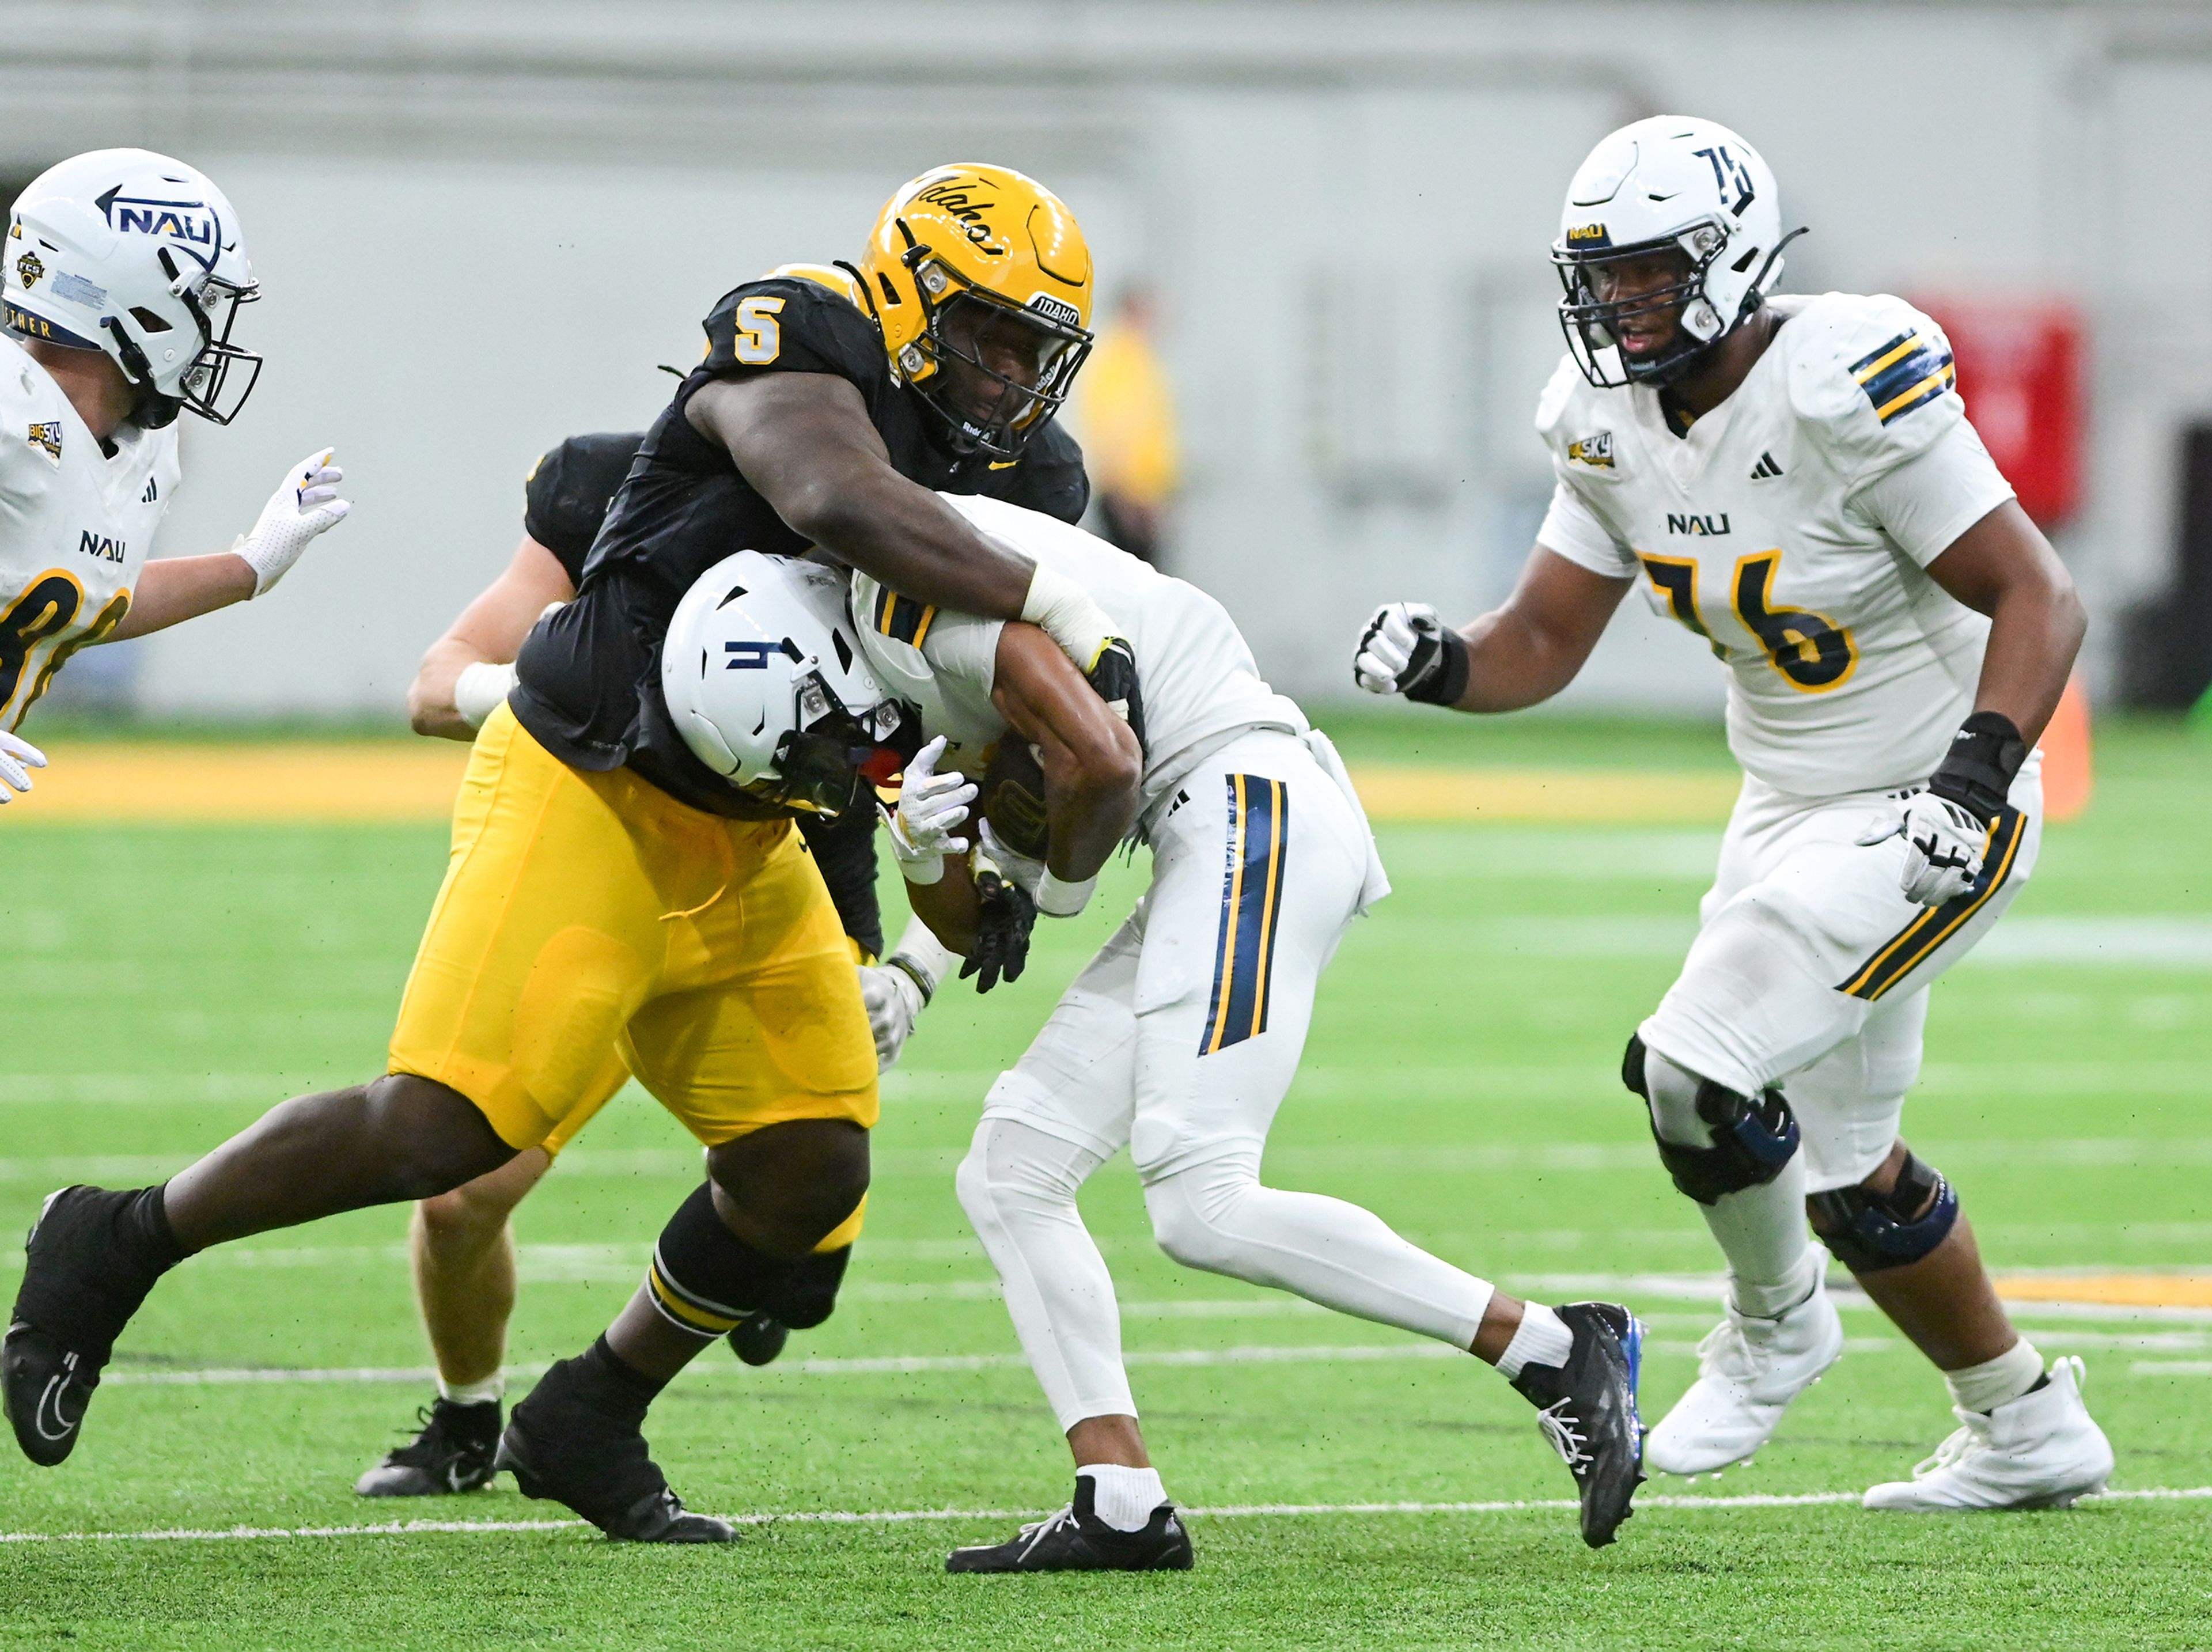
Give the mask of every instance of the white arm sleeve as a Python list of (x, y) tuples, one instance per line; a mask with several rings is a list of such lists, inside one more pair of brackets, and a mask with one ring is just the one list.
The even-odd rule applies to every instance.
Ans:
[(1637, 560), (1628, 548), (1620, 543), (1573, 488), (1563, 477), (1556, 481), (1551, 502), (1537, 536), (1537, 543), (1577, 565), (1608, 578), (1634, 578), (1639, 570)]
[(1881, 474), (1858, 491), (1853, 506), (1923, 568), (1990, 511), (2015, 495), (1968, 421), (1960, 419), (1924, 450)]

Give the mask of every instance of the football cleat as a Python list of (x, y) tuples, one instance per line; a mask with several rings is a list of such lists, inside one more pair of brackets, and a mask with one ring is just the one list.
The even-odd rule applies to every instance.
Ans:
[(1698, 1343), (1699, 1376), (1650, 1432), (1644, 1446), (1645, 1466), (1660, 1472), (1685, 1476), (1712, 1473), (1752, 1456), (1771, 1437), (1789, 1405), (1838, 1360), (1844, 1337), (1839, 1315), (1822, 1284), (1802, 1303), (1772, 1319), (1748, 1317), (1729, 1307), (1723, 1320)]
[(116, 1218), (138, 1194), (76, 1185), (49, 1195), (26, 1240), (25, 1268), (0, 1356), (0, 1398), (23, 1454), (39, 1466), (56, 1466), (68, 1457), (79, 1438), (82, 1420), (116, 1339), (157, 1278), (126, 1256), (116, 1234)]
[(1002, 1543), (957, 1548), (946, 1558), (945, 1570), (952, 1573), (1188, 1570), (1195, 1558), (1187, 1530), (1171, 1502), (1155, 1508), (1145, 1527), (1135, 1532), (1121, 1532), (1095, 1514), (1095, 1485), (1088, 1477), (1078, 1477), (1073, 1503), (1046, 1519), (1024, 1524), (1014, 1537)]
[(2103, 1491), (2115, 1461), (2107, 1437), (2088, 1413), (2080, 1391), (2084, 1364), (2071, 1355), (2054, 1363), (2042, 1386), (1984, 1414), (1954, 1409), (1962, 1426), (1939, 1445), (1936, 1454), (1916, 1467), (1911, 1480), (1876, 1485), (1865, 1493), (1863, 1505), (1869, 1509), (1919, 1512), (2011, 1509), (2068, 1509), (2081, 1497)]
[(787, 1345), (790, 1328), (768, 1314), (756, 1313), (741, 1319), (726, 1338), (734, 1354), (748, 1366), (763, 1367), (775, 1361)]
[(1636, 1406), (1644, 1327), (1626, 1307), (1613, 1303), (1584, 1303), (1561, 1305), (1554, 1310), (1573, 1334), (1571, 1350), (1561, 1365), (1528, 1364), (1511, 1384), (1538, 1408), (1539, 1426), (1578, 1483), (1583, 1540), (1593, 1548), (1612, 1543), (1620, 1523), (1631, 1516), (1633, 1491), (1641, 1482), (1642, 1430)]
[(501, 1434), (501, 1410), (497, 1400), (464, 1404), (440, 1398), (429, 1407), (417, 1407), (418, 1432), (411, 1441), (391, 1452), (357, 1480), (355, 1493), (365, 1497), (420, 1497), (463, 1493), (486, 1486), (495, 1476), (494, 1458)]
[(727, 1521), (688, 1511), (652, 1461), (639, 1424), (591, 1406), (578, 1394), (574, 1370), (579, 1359), (556, 1362), (514, 1412), (498, 1444), (493, 1467), (512, 1473), (526, 1497), (558, 1501), (617, 1540), (671, 1543), (728, 1543), (738, 1540), (738, 1528)]

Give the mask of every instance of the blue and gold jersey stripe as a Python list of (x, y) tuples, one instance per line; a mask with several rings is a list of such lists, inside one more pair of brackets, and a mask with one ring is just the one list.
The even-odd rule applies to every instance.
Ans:
[(1215, 1053), (1266, 1031), (1272, 959), (1281, 896), (1287, 834), (1287, 787), (1283, 781), (1257, 775), (1231, 774), (1225, 777), (1228, 793), (1228, 844), (1222, 908), (1209, 1012), (1202, 1029), (1200, 1055)]
[(1926, 404), (1951, 388), (1956, 380), (1953, 353), (1917, 330), (1899, 335), (1852, 364), (1850, 371), (1874, 405), (1878, 420), (1884, 424)]
[(919, 648), (922, 646), (938, 609), (900, 595), (884, 587), (879, 587), (871, 614), (871, 626), (877, 633)]
[(2008, 805), (1994, 822), (1984, 849), (1984, 872), (1980, 884), (1952, 901), (1924, 911), (1881, 947), (1835, 990), (1870, 1001), (1878, 999), (1925, 960), (1990, 900), (2008, 877), (2025, 834), (2025, 817)]

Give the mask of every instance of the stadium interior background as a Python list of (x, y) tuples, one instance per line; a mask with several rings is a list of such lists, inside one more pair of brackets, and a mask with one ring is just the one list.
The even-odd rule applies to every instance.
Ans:
[[(0, 165), (19, 179), (78, 148), (126, 141), (178, 151), (222, 179), (239, 208), (267, 297), (240, 326), (270, 361), (250, 417), (228, 433), (187, 428), (187, 483), (157, 551), (226, 544), (264, 477), (313, 441), (337, 446), (358, 507), (344, 537), (267, 603), (81, 660), (59, 689), (189, 713), (392, 718), (418, 654), (514, 543), (519, 479), (537, 452), (572, 431), (641, 426), (665, 400), (659, 363), (690, 364), (712, 298), (775, 263), (852, 256), (890, 184), (945, 157), (1000, 159), (1050, 183), (1086, 225), (1105, 295), (1149, 286), (1181, 417), (1184, 483), (1167, 529), (1167, 562), (1228, 604), (1275, 682), (1304, 698), (1344, 697), (1346, 618), (1398, 594), (1468, 613), (1504, 592), (1524, 556), (1550, 483), (1529, 416), (1559, 347), (1547, 249), (1573, 159), (1613, 125), (1651, 112), (1704, 112), (1752, 137), (1783, 179), (1784, 213), (1813, 230), (1790, 248), (1784, 288), (2069, 303), (2087, 339), (2080, 503), (2052, 528), (2094, 614), (2084, 672), (2098, 699), (2177, 700), (2212, 677), (2212, 627), (2168, 623), (2179, 601), (2212, 602), (2212, 544), (2184, 580), (2188, 432), (2212, 407), (2212, 13), (2195, 4), (1623, 4), (1024, 3), (517, 4), (356, 0), (341, 16), (248, 0), (28, 1), (11, 7), (0, 56)], [(1713, 711), (1720, 677), (1634, 602), (1566, 705)], [(2129, 668), (2128, 642), (2186, 666)]]

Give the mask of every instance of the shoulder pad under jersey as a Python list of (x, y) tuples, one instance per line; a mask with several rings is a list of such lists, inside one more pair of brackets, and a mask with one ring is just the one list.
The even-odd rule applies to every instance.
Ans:
[(543, 455), (526, 477), (525, 529), (531, 538), (553, 553), (574, 584), (580, 583), (580, 570), (613, 500), (645, 438), (642, 432), (591, 434), (569, 437)]
[(824, 373), (847, 378), (866, 390), (890, 375), (881, 334), (872, 319), (844, 292), (835, 290), (811, 275), (776, 276), (749, 282), (724, 295), (702, 325), (708, 341), (700, 368), (711, 374), (765, 370)]
[(1792, 413), (1815, 433), (1815, 439), (1839, 471), (1855, 482), (1869, 478), (1923, 451), (1965, 416), (1948, 340), (1933, 320), (1896, 296), (1827, 294), (1805, 303), (1784, 325), (1776, 342), (1785, 353)]
[(896, 685), (897, 690), (912, 698), (933, 680), (934, 671), (921, 649), (938, 612), (935, 607), (898, 594), (858, 569), (850, 573), (850, 610), (864, 652), (885, 677), (887, 686)]
[(1535, 428), (1548, 444), (1556, 447), (1565, 439), (1562, 433), (1570, 410), (1577, 392), (1588, 388), (1588, 381), (1571, 355), (1564, 353), (1540, 396), (1534, 420)]

